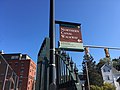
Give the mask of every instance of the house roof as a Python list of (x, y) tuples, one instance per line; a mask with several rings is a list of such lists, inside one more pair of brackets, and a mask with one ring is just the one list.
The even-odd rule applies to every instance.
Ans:
[(112, 70), (113, 74), (120, 74), (120, 72), (113, 67), (112, 66)]
[(107, 68), (111, 69), (111, 66), (106, 63), (100, 68), (103, 69), (105, 67), (109, 67)]
[(115, 74), (120, 74), (120, 72), (113, 67), (113, 66), (106, 63), (107, 64), (105, 64), (100, 68), (103, 69), (104, 67), (108, 67), (111, 71), (112, 69), (112, 73)]

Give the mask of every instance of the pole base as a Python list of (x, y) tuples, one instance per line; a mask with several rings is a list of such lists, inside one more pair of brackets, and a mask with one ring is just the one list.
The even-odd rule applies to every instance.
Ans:
[(49, 90), (56, 90), (57, 88), (56, 84), (55, 83), (51, 83), (49, 87)]

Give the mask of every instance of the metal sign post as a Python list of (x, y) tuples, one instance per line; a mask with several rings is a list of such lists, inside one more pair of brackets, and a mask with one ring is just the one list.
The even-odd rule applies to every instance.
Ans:
[(55, 60), (55, 27), (54, 14), (54, 0), (50, 0), (50, 16), (49, 29), (50, 45), (50, 65), (49, 63), (50, 67), (49, 71), (50, 69), (49, 78), (50, 76), (49, 80), (49, 83), (50, 87), (49, 85), (49, 90), (56, 90), (56, 73)]

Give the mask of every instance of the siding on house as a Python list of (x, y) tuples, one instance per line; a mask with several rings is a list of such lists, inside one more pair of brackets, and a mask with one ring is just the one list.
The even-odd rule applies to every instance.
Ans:
[(101, 68), (102, 75), (104, 82), (105, 84), (105, 82), (110, 83), (113, 85), (115, 85), (116, 89), (116, 90), (120, 90), (120, 84), (116, 81), (120, 76), (120, 72), (118, 71), (113, 67), (111, 66), (113, 65), (104, 64)]

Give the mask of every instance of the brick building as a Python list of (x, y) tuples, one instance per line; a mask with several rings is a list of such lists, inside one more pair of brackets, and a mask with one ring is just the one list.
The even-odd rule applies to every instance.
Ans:
[(0, 90), (18, 90), (18, 84), (19, 78), (11, 67), (8, 63), (3, 57), (0, 52)]
[(19, 77), (18, 88), (18, 90), (33, 90), (34, 86), (34, 80), (35, 82), (34, 78), (35, 80), (36, 69), (36, 65), (33, 61), (27, 54), (16, 53), (14, 54), (2, 54), (2, 55), (6, 60), (14, 71)]

